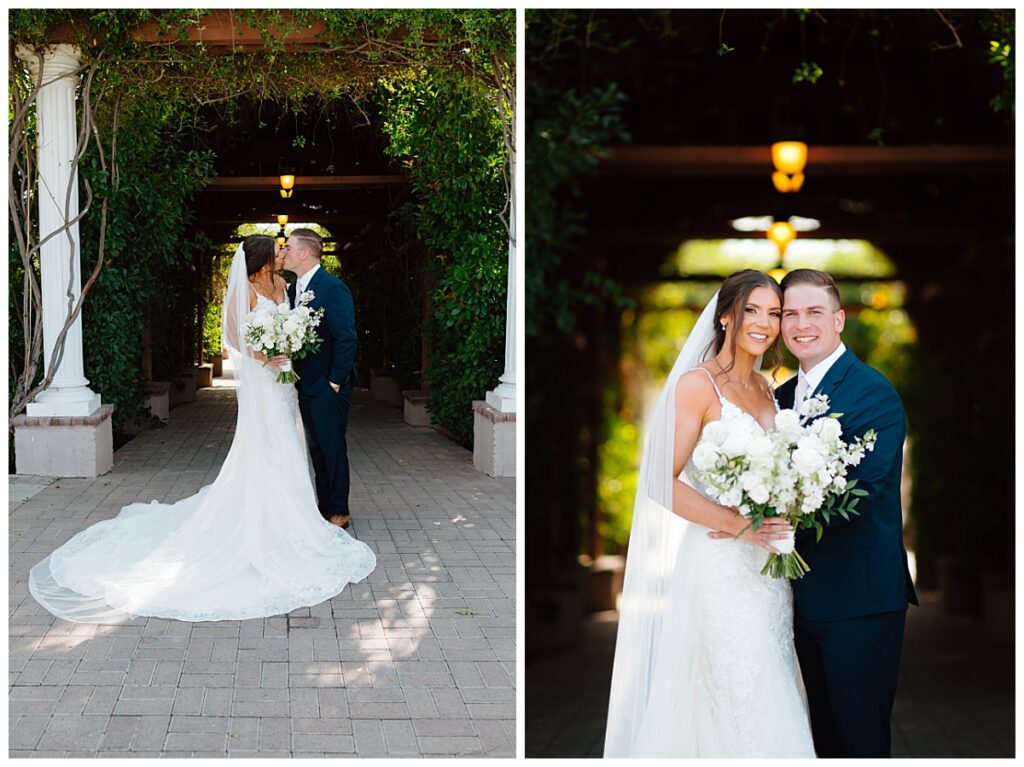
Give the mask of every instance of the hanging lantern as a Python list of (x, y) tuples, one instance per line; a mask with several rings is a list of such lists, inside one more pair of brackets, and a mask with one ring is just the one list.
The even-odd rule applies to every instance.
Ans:
[(277, 221), (279, 225), (282, 229), (287, 224), (288, 220), (288, 214), (277, 214)]
[(777, 191), (785, 193), (799, 191), (802, 186), (804, 179), (803, 171), (807, 161), (807, 146), (804, 142), (786, 141), (774, 143), (771, 148), (772, 161), (776, 170), (772, 175), (773, 183)]

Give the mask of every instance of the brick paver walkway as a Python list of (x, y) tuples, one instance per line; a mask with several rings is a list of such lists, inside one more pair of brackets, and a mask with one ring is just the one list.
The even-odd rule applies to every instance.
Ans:
[[(921, 607), (909, 609), (899, 683), (892, 721), (892, 757), (970, 757), (977, 758), (1014, 756), (1014, 652), (1012, 644), (992, 641), (980, 621), (943, 613), (938, 592), (920, 592)], [(602, 752), (616, 628), (613, 612), (586, 624), (584, 644), (572, 651), (554, 653), (528, 662), (526, 670), (526, 757), (600, 757)]]
[(494, 479), (473, 471), (471, 454), (430, 429), (405, 426), (399, 411), (356, 393), (350, 425), (354, 534), (377, 551), (378, 567), (368, 580), (315, 607), (267, 619), (196, 624), (144, 618), (118, 626), (75, 625), (49, 616), (27, 593), (29, 567), (74, 534), (136, 500), (176, 501), (213, 480), (230, 444), (235, 414), (234, 391), (223, 386), (200, 391), (197, 403), (173, 409), (168, 427), (144, 432), (116, 453), (114, 471), (95, 480), (10, 477), (10, 659), (9, 756), (515, 756), (515, 480)]

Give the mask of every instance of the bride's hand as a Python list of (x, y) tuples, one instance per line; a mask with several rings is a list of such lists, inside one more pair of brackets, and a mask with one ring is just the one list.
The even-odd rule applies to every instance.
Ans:
[(290, 358), (285, 355), (277, 355), (270, 359), (269, 364), (275, 368), (280, 369), (284, 366), (290, 361)]
[(748, 541), (763, 548), (772, 553), (779, 553), (772, 545), (773, 541), (786, 539), (792, 529), (791, 525), (784, 519), (774, 517), (766, 518), (756, 532), (750, 525), (749, 522), (741, 517), (739, 521), (741, 525), (742, 532), (738, 535), (732, 533), (720, 531), (713, 531), (708, 533), (708, 537), (717, 540), (730, 538)]

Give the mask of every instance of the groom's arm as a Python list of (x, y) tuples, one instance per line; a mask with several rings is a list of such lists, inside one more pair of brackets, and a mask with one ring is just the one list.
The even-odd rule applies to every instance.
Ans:
[(333, 293), (331, 302), (325, 313), (325, 317), (333, 350), (329, 381), (336, 386), (345, 385), (353, 368), (357, 342), (354, 307), (351, 291), (343, 283), (339, 282)]

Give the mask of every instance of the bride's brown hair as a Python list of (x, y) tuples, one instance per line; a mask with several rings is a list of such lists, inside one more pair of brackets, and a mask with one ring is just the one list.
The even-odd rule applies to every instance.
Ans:
[[(726, 332), (721, 323), (721, 318), (725, 316), (731, 319), (735, 330), (742, 324), (742, 313), (753, 290), (759, 287), (769, 288), (777, 295), (781, 306), (783, 298), (782, 289), (773, 277), (757, 270), (746, 269), (733, 273), (727, 277), (719, 290), (715, 313), (714, 338), (705, 351), (712, 350), (716, 355), (723, 349), (726, 338)], [(777, 336), (765, 355), (769, 355), (772, 365), (771, 374), (773, 381), (782, 363), (782, 357)], [(715, 377), (728, 373), (735, 364), (736, 337), (734, 332), (730, 346), (731, 361)]]
[(245, 238), (243, 245), (246, 261), (247, 274), (251, 276), (268, 264), (274, 262), (275, 251), (274, 247), (275, 241), (271, 236), (255, 234)]

